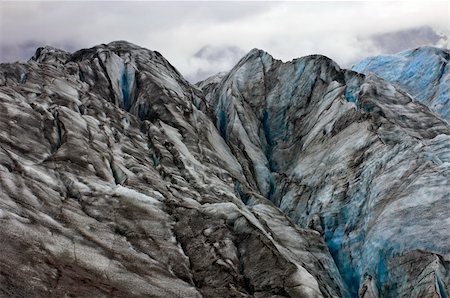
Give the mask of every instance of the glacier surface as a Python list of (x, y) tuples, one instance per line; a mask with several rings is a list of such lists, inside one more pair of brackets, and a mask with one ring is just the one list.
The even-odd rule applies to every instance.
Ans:
[[(450, 126), (446, 121), (419, 101), (435, 103), (448, 84), (435, 76), (435, 69), (421, 68), (437, 64), (436, 49), (420, 49), (420, 66), (408, 66), (410, 77), (422, 82), (425, 89), (415, 94), (404, 81), (363, 73), (369, 63), (353, 70), (343, 70), (332, 60), (317, 54), (283, 63), (262, 50), (253, 49), (229, 72), (216, 75), (193, 86), (160, 54), (123, 41), (118, 41), (70, 53), (50, 47), (39, 48), (28, 63), (0, 64), (0, 250), (0, 296), (37, 297), (57, 296), (102, 297), (448, 297), (450, 281)], [(437, 105), (428, 105), (445, 116)]]

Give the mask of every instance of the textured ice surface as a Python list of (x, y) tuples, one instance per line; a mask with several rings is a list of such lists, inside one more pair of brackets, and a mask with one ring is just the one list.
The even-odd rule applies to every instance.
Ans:
[(438, 113), (444, 118), (450, 120), (450, 68), (449, 64), (450, 54), (448, 50), (429, 47), (422, 47), (416, 49), (403, 52), (397, 54), (378, 56), (367, 58), (355, 65), (352, 69), (362, 73), (373, 73), (399, 86), (410, 94), (416, 99), (427, 105)]

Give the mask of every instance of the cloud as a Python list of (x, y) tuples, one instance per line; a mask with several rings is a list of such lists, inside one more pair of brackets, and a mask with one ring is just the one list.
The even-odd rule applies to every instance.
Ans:
[(186, 78), (192, 82), (197, 82), (217, 73), (230, 70), (246, 53), (245, 51), (238, 47), (234, 46), (214, 46), (208, 45), (203, 47), (188, 59), (187, 63), (190, 65), (189, 70), (186, 74)]
[(432, 45), (438, 47), (442, 47), (446, 45), (449, 39), (444, 35), (437, 32), (428, 26), (421, 27), (392, 32), (377, 34), (370, 37), (375, 47), (379, 49), (380, 52), (387, 53), (395, 53), (403, 50), (425, 45)]
[[(450, 5), (448, 1), (415, 2), (407, 1), (385, 2), (107, 2), (0, 2), (0, 60), (7, 61), (22, 59), (30, 53), (32, 45), (48, 44), (70, 50), (118, 40), (126, 40), (160, 52), (188, 78), (195, 80), (214, 71), (214, 66), (219, 71), (230, 67), (228, 62), (236, 59), (205, 59), (194, 55), (206, 45), (219, 52), (233, 46), (246, 52), (253, 48), (262, 48), (277, 58), (285, 60), (316, 53), (327, 55), (346, 68), (363, 57), (382, 53), (390, 47), (387, 43), (396, 43), (395, 33), (427, 27), (445, 36), (449, 35), (449, 13)], [(394, 36), (391, 42), (387, 36)], [(414, 48), (414, 42), (407, 45)]]
[(8, 61), (12, 62), (19, 61), (26, 61), (30, 59), (34, 54), (38, 48), (44, 45), (50, 45), (56, 48), (65, 49), (66, 51), (73, 52), (81, 48), (74, 43), (64, 41), (58, 42), (51, 42), (43, 43), (42, 41), (34, 40), (27, 40), (29, 41), (24, 41), (17, 44), (13, 44), (3, 43), (0, 44), (0, 61)]

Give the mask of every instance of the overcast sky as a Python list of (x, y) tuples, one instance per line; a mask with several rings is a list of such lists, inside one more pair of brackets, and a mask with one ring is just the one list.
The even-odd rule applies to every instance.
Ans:
[(450, 1), (349, 2), (157, 2), (20, 2), (0, 2), (0, 61), (28, 60), (38, 46), (51, 45), (71, 51), (115, 40), (126, 40), (161, 53), (191, 81), (199, 80), (213, 73), (229, 69), (243, 54), (256, 47), (267, 51), (276, 58), (286, 60), (310, 54), (324, 54), (337, 61), (341, 66), (346, 67), (367, 56), (401, 50), (427, 44), (448, 48), (450, 28)]

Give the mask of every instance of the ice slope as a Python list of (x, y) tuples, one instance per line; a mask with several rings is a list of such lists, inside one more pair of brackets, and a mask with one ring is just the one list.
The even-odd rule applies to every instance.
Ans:
[(256, 188), (301, 227), (315, 229), (322, 234), (352, 297), (447, 297), (449, 289), (450, 223), (449, 219), (450, 201), (450, 126), (426, 107), (389, 83), (373, 75), (366, 76), (352, 71), (340, 69), (338, 65), (326, 57), (314, 55), (283, 63), (273, 58), (266, 52), (254, 49), (229, 72), (209, 95), (216, 118), (216, 126), (238, 160), (251, 186)]
[(211, 119), (212, 114), (201, 90), (189, 84), (161, 54), (124, 42), (114, 42), (82, 50), (72, 54), (48, 47), (40, 48), (29, 63), (0, 64), (0, 296), (5, 297), (247, 297), (339, 297), (348, 295), (347, 289), (320, 233), (311, 229), (298, 227), (255, 188), (247, 179), (239, 161), (222, 138)]
[(352, 69), (355, 71), (367, 74), (371, 72), (393, 83), (406, 91), (415, 98), (428, 106), (442, 116), (446, 120), (450, 120), (450, 65), (449, 67), (450, 53), (448, 50), (431, 47), (422, 47), (402, 52), (397, 54), (376, 56), (367, 58), (356, 64)]

